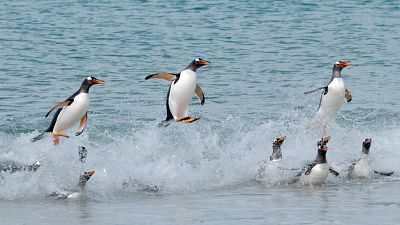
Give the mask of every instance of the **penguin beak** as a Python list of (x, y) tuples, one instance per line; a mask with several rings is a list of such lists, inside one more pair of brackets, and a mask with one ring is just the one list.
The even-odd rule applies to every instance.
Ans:
[(342, 61), (342, 63), (341, 61), (339, 65), (342, 67), (346, 67), (352, 65), (347, 61)]
[(104, 84), (105, 82), (105, 81), (98, 79), (94, 80), (92, 80), (92, 83), (95, 84)]
[(277, 138), (276, 142), (281, 142), (285, 141), (286, 137), (287, 136), (282, 136), (284, 137)]
[(329, 142), (331, 138), (331, 136), (325, 136), (323, 139), (323, 141), (325, 144)]
[(202, 60), (198, 61), (198, 64), (203, 66), (211, 64), (209, 63), (211, 62), (201, 59)]
[(320, 149), (323, 151), (327, 151), (328, 149), (328, 147), (326, 146), (324, 146)]
[(86, 173), (89, 175), (90, 178), (93, 174), (94, 176), (95, 171), (90, 171)]

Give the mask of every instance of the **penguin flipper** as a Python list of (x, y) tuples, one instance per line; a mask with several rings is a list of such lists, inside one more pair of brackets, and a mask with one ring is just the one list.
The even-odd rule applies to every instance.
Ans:
[(352, 101), (352, 96), (349, 90), (347, 89), (345, 89), (345, 97), (347, 101), (348, 102)]
[(53, 111), (60, 108), (63, 108), (64, 106), (68, 106), (72, 104), (74, 100), (75, 99), (68, 99), (58, 104), (51, 109), (50, 110), (46, 115), (45, 117), (46, 117)]
[(85, 130), (87, 123), (87, 111), (82, 118), (81, 117), (79, 129), (76, 132), (76, 136), (78, 136)]
[(319, 88), (304, 92), (304, 94), (308, 94), (324, 89), (328, 88), (326, 87), (319, 87)]
[(377, 174), (381, 175), (382, 176), (391, 176), (395, 173), (393, 172), (387, 172), (375, 171), (374, 169), (374, 173)]
[(177, 79), (178, 75), (179, 74), (175, 74), (162, 72), (160, 73), (152, 74), (145, 77), (145, 80), (157, 78), (158, 79), (163, 79), (169, 81), (173, 81)]
[(202, 106), (205, 102), (205, 96), (202, 90), (198, 84), (196, 84), (195, 92), (199, 99)]
[(339, 176), (339, 172), (338, 172), (331, 167), (329, 167), (329, 172), (336, 176)]

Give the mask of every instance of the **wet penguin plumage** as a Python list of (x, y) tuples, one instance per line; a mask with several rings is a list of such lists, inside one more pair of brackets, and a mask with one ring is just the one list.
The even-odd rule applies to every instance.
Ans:
[(59, 136), (70, 137), (62, 132), (71, 127), (80, 121), (80, 126), (76, 133), (77, 136), (83, 132), (86, 127), (87, 121), (87, 110), (89, 106), (90, 102), (89, 94), (89, 90), (92, 85), (101, 84), (105, 82), (94, 77), (86, 77), (80, 86), (79, 90), (62, 102), (53, 107), (46, 115), (46, 118), (53, 110), (55, 113), (48, 129), (41, 134), (31, 140), (34, 142), (42, 138), (44, 134), (48, 132), (52, 133), (54, 140), (54, 144), (58, 144), (59, 140)]
[(332, 77), (330, 83), (326, 86), (306, 93), (310, 93), (318, 90), (323, 89), (318, 110), (313, 120), (313, 123), (319, 123), (323, 125), (328, 125), (329, 122), (334, 118), (341, 107), (344, 99), (346, 99), (348, 103), (353, 99), (350, 93), (345, 87), (344, 81), (341, 73), (342, 69), (346, 67), (352, 65), (346, 61), (337, 61), (333, 66)]
[(81, 200), (84, 195), (85, 188), (87, 183), (91, 177), (95, 174), (95, 171), (87, 171), (89, 172), (84, 172), (79, 176), (79, 180), (74, 190), (67, 189), (63, 189), (60, 191), (51, 193), (49, 196), (50, 198), (59, 199), (77, 200)]
[(172, 81), (167, 94), (166, 103), (167, 115), (165, 121), (175, 120), (176, 121), (182, 121), (188, 123), (194, 122), (200, 118), (190, 118), (188, 110), (188, 106), (191, 100), (193, 92), (197, 95), (200, 100), (201, 104), (204, 104), (205, 98), (203, 91), (197, 83), (197, 69), (203, 66), (210, 64), (209, 62), (205, 60), (200, 58), (195, 58), (184, 70), (177, 74), (169, 73), (160, 73), (152, 74), (146, 77), (146, 80), (155, 78), (169, 80), (167, 81)]
[(332, 168), (331, 169), (327, 163), (326, 154), (328, 150), (327, 144), (331, 138), (330, 135), (322, 138), (317, 144), (318, 149), (317, 150), (317, 155), (316, 159), (312, 162), (303, 167), (302, 171), (298, 175), (300, 184), (307, 185), (320, 185), (324, 184), (327, 177), (329, 173), (333, 173), (336, 177), (340, 174)]

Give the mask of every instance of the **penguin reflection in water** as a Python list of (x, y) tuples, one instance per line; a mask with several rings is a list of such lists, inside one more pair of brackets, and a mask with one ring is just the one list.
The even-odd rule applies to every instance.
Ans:
[(303, 167), (302, 171), (298, 174), (296, 179), (293, 181), (303, 185), (320, 185), (324, 184), (329, 173), (331, 173), (338, 177), (339, 173), (332, 168), (327, 164), (326, 155), (328, 149), (327, 144), (331, 138), (330, 136), (324, 136), (317, 144), (317, 157), (313, 162), (308, 164)]
[(51, 132), (53, 136), (55, 145), (59, 143), (59, 138), (60, 136), (68, 138), (70, 137), (62, 131), (68, 129), (80, 121), (80, 125), (78, 130), (76, 132), (76, 136), (80, 135), (86, 127), (88, 118), (87, 113), (90, 101), (89, 96), (89, 91), (90, 87), (97, 84), (101, 84), (105, 83), (105, 82), (94, 77), (87, 77), (82, 83), (80, 88), (72, 95), (62, 102), (53, 107), (46, 115), (46, 118), (52, 111), (56, 110), (50, 125), (43, 133), (32, 139), (33, 142), (39, 140), (43, 137), (46, 132)]
[(50, 198), (59, 199), (77, 200), (81, 200), (84, 196), (84, 192), (85, 190), (86, 184), (89, 180), (94, 174), (96, 172), (92, 171), (87, 171), (89, 172), (84, 172), (79, 176), (79, 180), (77, 185), (75, 189), (63, 189), (59, 191), (51, 193), (49, 196)]
[(335, 117), (337, 113), (340, 109), (345, 98), (348, 103), (352, 100), (352, 96), (348, 89), (345, 88), (344, 80), (343, 80), (341, 72), (343, 68), (352, 65), (346, 61), (338, 61), (333, 65), (333, 69), (331, 81), (327, 86), (323, 87), (310, 91), (303, 93), (308, 94), (319, 90), (323, 90), (321, 96), (320, 102), (318, 110), (309, 127), (315, 127), (324, 129), (325, 132), (330, 123)]
[(200, 103), (203, 105), (205, 101), (205, 97), (203, 91), (197, 83), (197, 76), (196, 72), (199, 67), (211, 64), (205, 60), (200, 58), (196, 58), (182, 71), (176, 74), (174, 73), (167, 73), (163, 72), (149, 75), (144, 79), (146, 80), (156, 78), (165, 80), (172, 81), (166, 98), (166, 103), (167, 115), (164, 123), (159, 125), (166, 125), (167, 127), (169, 121), (174, 120), (178, 122), (181, 121), (187, 123), (191, 123), (199, 119), (199, 117), (190, 117), (188, 111), (188, 106), (192, 98), (193, 92), (197, 95), (200, 100)]
[(371, 164), (369, 154), (372, 141), (369, 137), (363, 141), (362, 146), (362, 150), (360, 158), (356, 160), (348, 167), (347, 172), (347, 177), (350, 178), (368, 178), (372, 177), (373, 174), (384, 176), (390, 176), (394, 174), (394, 172), (383, 172), (377, 171), (372, 169), (370, 165)]

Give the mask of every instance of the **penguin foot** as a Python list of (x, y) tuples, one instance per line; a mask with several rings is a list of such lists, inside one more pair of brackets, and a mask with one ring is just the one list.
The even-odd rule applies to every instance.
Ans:
[(186, 117), (182, 118), (176, 119), (177, 122), (180, 122), (181, 121), (185, 123), (191, 123), (200, 119), (200, 117), (192, 117), (194, 118), (190, 117)]
[(57, 132), (52, 134), (54, 135), (52, 136), (61, 136), (67, 138), (68, 138), (70, 137), (66, 134), (60, 131)]

